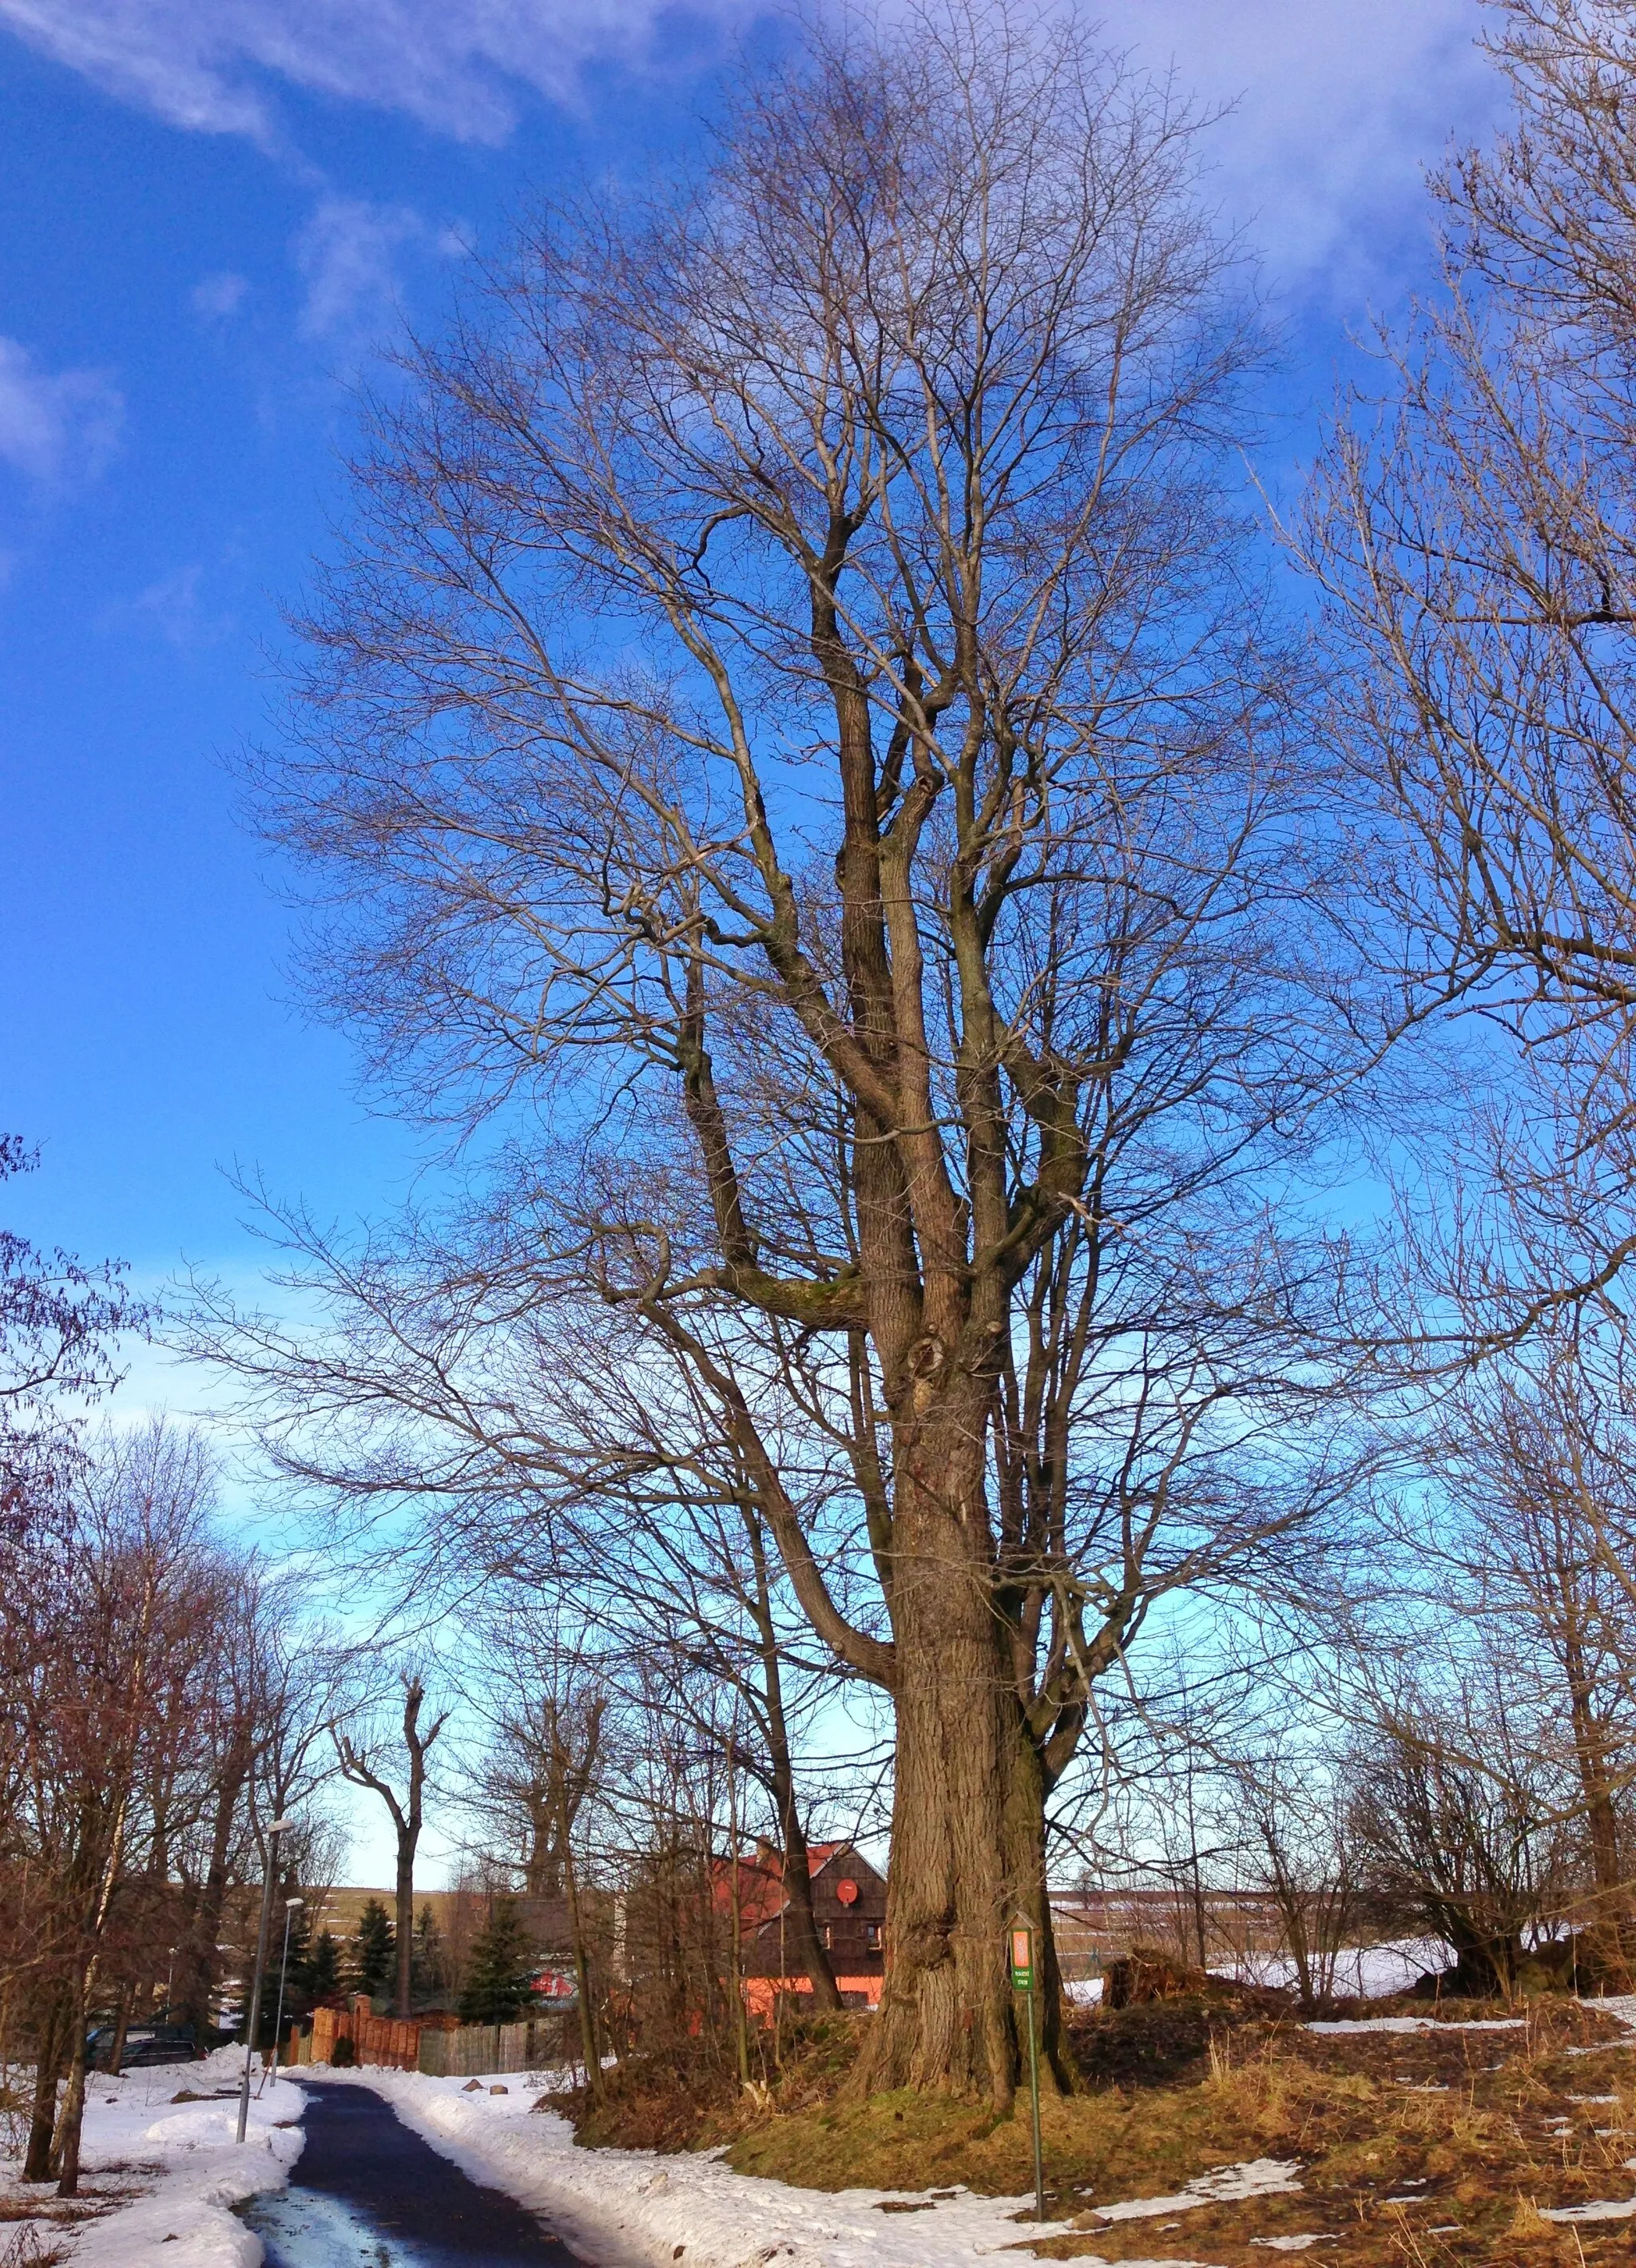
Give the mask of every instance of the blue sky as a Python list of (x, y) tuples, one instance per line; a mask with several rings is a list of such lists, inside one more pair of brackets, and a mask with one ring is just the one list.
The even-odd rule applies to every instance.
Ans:
[[(276, 869), (240, 821), (228, 757), (262, 729), (281, 619), (343, 497), (337, 470), (356, 383), (402, 320), (435, 325), (469, 252), (503, 244), (509, 214), (570, 171), (617, 171), (684, 148), (734, 43), (782, 35), (748, 0), (678, 13), (636, 0), (0, 0), (0, 1126), (42, 1146), (42, 1171), (5, 1192), (12, 1226), (90, 1256), (122, 1255), (143, 1284), (160, 1284), (183, 1262), (249, 1275), (257, 1261), (225, 1171), (237, 1165), (324, 1213), (369, 1215), (401, 1196), (417, 1154), (408, 1132), (369, 1118), (354, 1095), (347, 1041), (303, 1020), (289, 968), (291, 916)], [(1492, 107), (1492, 78), (1474, 53), (1474, 0), (1131, 0), (1103, 13), (1108, 38), (1211, 101), (1237, 104), (1212, 136), (1219, 198), (1261, 251), (1290, 336), (1274, 468), (1306, 446), (1352, 326), (1427, 278), (1431, 256), (1420, 168)], [(188, 1406), (205, 1388), (143, 1358), (125, 1397)]]

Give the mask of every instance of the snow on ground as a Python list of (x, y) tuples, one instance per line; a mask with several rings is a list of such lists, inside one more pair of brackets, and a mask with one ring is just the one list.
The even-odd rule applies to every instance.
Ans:
[[(1453, 1963), (1453, 1948), (1435, 1938), (1419, 1938), (1340, 1950), (1336, 1956), (1332, 1994), (1338, 1998), (1381, 1999), (1410, 1991), (1423, 1973), (1434, 1973)], [(1265, 1986), (1291, 1989), (1298, 1983), (1295, 1963), (1286, 1954), (1249, 1955), (1236, 1963), (1214, 1969), (1213, 1973)]]
[(1210, 2172), (1185, 2184), (1181, 2191), (1171, 2195), (1139, 2198), (1091, 2208), (1108, 2223), (1139, 2218), (1152, 2218), (1202, 2206), (1269, 2194), (1284, 2194), (1301, 2190), (1298, 2162), (1264, 2159)]
[[(577, 2149), (565, 2120), (530, 2110), (534, 2097), (516, 2075), (469, 2090), (463, 2080), (372, 2070), (353, 2081), (375, 2087), (417, 2132), (472, 2176), (516, 2198), (601, 2268), (670, 2268), (678, 2257), (690, 2268), (962, 2268), (1041, 2236), (1069, 2234), (1067, 2222), (1033, 2223), (1031, 2198), (984, 2198), (963, 2191), (910, 2193), (859, 2190), (825, 2193), (734, 2173), (712, 2155)], [(1290, 2169), (1259, 2161), (1209, 2175), (1177, 2198), (1131, 2201), (1110, 2220), (1291, 2188)], [(1125, 2261), (1121, 2268), (1186, 2268), (1171, 2255), (1164, 2263)]]
[[(9, 2240), (22, 2225), (36, 2226), (46, 2246), (67, 2244), (73, 2268), (259, 2268), (262, 2247), (231, 2210), (236, 2203), (261, 2191), (283, 2186), (304, 2140), (298, 2126), (303, 2099), (290, 2083), (269, 2081), (258, 2102), (253, 2095), (246, 2144), (236, 2144), (237, 2085), (244, 2066), (242, 2048), (219, 2051), (203, 2061), (143, 2069), (114, 2078), (90, 2075), (82, 2146), (83, 2201), (114, 2207), (76, 2226), (56, 2212), (54, 2189), (17, 2184), (17, 2160), (0, 2161), (0, 2191), (40, 2205), (39, 2222), (4, 2224)], [(180, 2091), (225, 2098), (182, 2104), (173, 2102)]]
[(1492, 2019), (1451, 2021), (1443, 2021), (1429, 2016), (1400, 2016), (1308, 2022), (1303, 2029), (1316, 2034), (1352, 2034), (1366, 2033), (1405, 2034), (1431, 2030), (1444, 2032), (1487, 2032), (1526, 2028), (1527, 2018)]

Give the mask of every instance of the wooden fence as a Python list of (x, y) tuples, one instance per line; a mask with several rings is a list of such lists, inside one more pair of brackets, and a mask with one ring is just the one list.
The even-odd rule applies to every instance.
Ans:
[(309, 2033), (291, 2026), (283, 2062), (296, 2065), (331, 2063), (337, 2041), (350, 2040), (357, 2064), (463, 2078), (558, 2066), (578, 2048), (577, 2029), (571, 2041), (569, 2020), (558, 2014), (510, 2024), (459, 2026), (375, 2016), (361, 1997), (346, 2010), (320, 2007), (313, 2012)]

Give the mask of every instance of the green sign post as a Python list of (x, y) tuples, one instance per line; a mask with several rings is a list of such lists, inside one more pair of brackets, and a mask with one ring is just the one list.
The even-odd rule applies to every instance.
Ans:
[(1008, 1932), (1012, 1986), (1026, 1995), (1036, 2218), (1040, 2223), (1045, 2220), (1038, 2066), (1038, 2037), (1035, 2016), (1035, 1935), (1030, 1925), (1020, 1918)]

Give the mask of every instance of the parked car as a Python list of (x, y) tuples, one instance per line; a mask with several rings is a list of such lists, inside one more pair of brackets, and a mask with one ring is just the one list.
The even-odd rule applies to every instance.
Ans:
[[(194, 2028), (187, 2024), (133, 2024), (127, 2029), (121, 2067), (124, 2070), (197, 2060), (201, 2052)], [(105, 2024), (87, 2033), (87, 2063), (93, 2068), (106, 2068), (113, 2051), (117, 2027)]]

